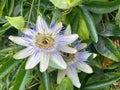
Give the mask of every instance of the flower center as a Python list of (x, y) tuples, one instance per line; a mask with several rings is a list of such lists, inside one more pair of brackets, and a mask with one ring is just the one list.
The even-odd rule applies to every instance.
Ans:
[(46, 41), (42, 41), (42, 43), (47, 45), (49, 43)]
[(74, 54), (64, 53), (62, 53), (62, 55), (65, 61), (68, 62), (74, 59)]
[(36, 35), (36, 40), (35, 45), (39, 47), (40, 48), (46, 49), (52, 46), (54, 42), (54, 39), (50, 36), (52, 35), (39, 34)]

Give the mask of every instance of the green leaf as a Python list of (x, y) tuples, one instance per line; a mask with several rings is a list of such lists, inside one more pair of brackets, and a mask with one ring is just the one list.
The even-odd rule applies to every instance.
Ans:
[(106, 67), (106, 69), (114, 69), (118, 67), (119, 67), (119, 63), (117, 62), (115, 62)]
[(14, 17), (9, 17), (7, 16), (5, 17), (12, 26), (19, 30), (22, 30), (24, 27), (24, 18), (22, 16)]
[[(80, 11), (76, 8), (74, 8), (70, 13), (66, 15), (66, 22), (67, 26), (69, 23), (71, 26), (72, 33), (77, 33), (79, 24), (80, 17), (79, 13)], [(74, 17), (73, 18), (73, 16), (74, 16)]]
[(47, 72), (48, 71), (46, 71), (42, 73), (43, 81), (43, 85), (45, 89), (46, 90), (50, 90), (50, 86), (49, 75)]
[(120, 1), (119, 0), (107, 1), (102, 1), (92, 0), (94, 1), (89, 1), (85, 3), (86, 6), (88, 10), (91, 10), (89, 11), (93, 12), (97, 14), (100, 14), (109, 13), (117, 9), (118, 9), (119, 5), (120, 5)]
[(77, 6), (78, 5), (82, 3), (82, 0), (65, 0), (67, 4), (71, 7)]
[(119, 27), (112, 23), (106, 23), (105, 22), (104, 27), (98, 26), (98, 29), (97, 27), (98, 34), (102, 35), (103, 36), (113, 36), (117, 37), (115, 36), (120, 37), (120, 31)]
[(51, 90), (50, 82), (49, 77), (49, 75), (47, 71), (43, 72), (41, 72), (40, 73), (39, 68), (37, 68), (37, 72), (39, 77), (41, 81), (41, 85), (39, 87), (40, 90), (43, 90), (41, 89), (46, 90)]
[(61, 9), (65, 9), (69, 8), (68, 4), (64, 1), (66, 0), (50, 0), (50, 2), (51, 2), (57, 7)]
[(79, 14), (80, 16), (78, 28), (77, 33), (79, 36), (81, 40), (85, 40), (89, 39), (89, 34), (88, 29), (86, 25), (86, 23), (81, 13), (81, 11)]
[(120, 29), (120, 18), (119, 20), (120, 16), (120, 7), (119, 5), (118, 11), (115, 18), (116, 23), (119, 27)]
[(68, 9), (75, 6), (79, 5), (82, 1), (83, 0), (50, 0), (50, 2), (51, 2), (57, 7), (61, 9)]
[(81, 5), (80, 7), (82, 11), (82, 15), (85, 21), (88, 28), (90, 34), (93, 41), (96, 42), (98, 41), (98, 35), (97, 34), (95, 25), (92, 19), (92, 17), (88, 11), (85, 6)]
[(12, 89), (13, 90), (27, 90), (25, 88), (26, 84), (30, 83), (32, 79), (31, 75), (30, 77), (31, 73), (30, 70), (25, 70), (25, 63), (24, 61), (20, 67), (19, 66), (18, 72), (16, 76), (16, 78), (13, 84)]
[(105, 87), (112, 84), (118, 80), (120, 79), (120, 75), (117, 75), (115, 76), (105, 80), (100, 81), (96, 81), (96, 82), (86, 85), (84, 89), (81, 90), (91, 90), (96, 89), (97, 90), (101, 88)]
[(67, 78), (64, 78), (60, 84), (56, 89), (57, 90), (73, 90), (73, 86), (72, 83), (69, 78), (65, 77)]
[(51, 13), (53, 14), (52, 21), (53, 19), (56, 23), (59, 17), (60, 19), (61, 13), (58, 9), (56, 9)]
[(7, 53), (10, 51), (16, 51), (22, 49), (24, 47), (18, 46), (16, 47), (10, 47), (0, 50), (0, 54)]
[(41, 85), (40, 85), (38, 90), (44, 90), (43, 85), (42, 83)]
[(1, 79), (6, 75), (11, 72), (14, 67), (15, 69), (15, 65), (16, 67), (20, 62), (21, 61), (17, 61), (12, 58), (12, 60), (10, 57), (10, 59), (5, 62), (6, 63), (1, 64), (0, 69), (0, 79)]
[(97, 43), (94, 43), (94, 45), (97, 51), (102, 55), (114, 61), (120, 61), (120, 53), (113, 43), (112, 42), (111, 40), (104, 37), (99, 37), (99, 39)]
[(0, 0), (0, 18), (2, 15), (2, 13), (6, 3), (6, 0)]
[(14, 7), (15, 0), (10, 0), (10, 2), (9, 7), (10, 5), (9, 10), (9, 14), (8, 15), (10, 16), (12, 14)]
[(12, 27), (11, 26), (9, 23), (5, 23), (5, 25), (4, 23), (0, 29), (0, 35), (4, 34), (6, 31), (7, 30)]
[(0, 24), (2, 24), (6, 23), (6, 20), (5, 19), (1, 17), (0, 20)]
[(98, 25), (101, 21), (103, 17), (103, 15), (101, 14), (92, 14), (92, 18), (93, 16), (94, 18), (95, 25)]

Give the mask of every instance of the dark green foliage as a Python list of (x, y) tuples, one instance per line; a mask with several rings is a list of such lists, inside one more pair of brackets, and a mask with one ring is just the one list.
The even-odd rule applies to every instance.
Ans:
[[(120, 88), (120, 32), (120, 0), (59, 0), (67, 3), (64, 4), (60, 4), (63, 2), (59, 2), (56, 0), (0, 0), (0, 90), (119, 90)], [(56, 83), (57, 71), (53, 71), (52, 73), (48, 71), (43, 73), (40, 72), (37, 65), (34, 69), (29, 70), (25, 70), (25, 67), (26, 59), (20, 60), (16, 60), (11, 57), (19, 50), (23, 48), (15, 44), (14, 44), (8, 40), (8, 36), (13, 35), (21, 35), (20, 31), (24, 30), (24, 28), (31, 26), (28, 24), (32, 23), (36, 24), (36, 20), (38, 15), (40, 15), (40, 14), (45, 18), (48, 24), (49, 24), (51, 20), (60, 21), (63, 23), (63, 29), (65, 29), (68, 24), (70, 24), (72, 29), (72, 33), (77, 33), (82, 41), (88, 44), (88, 46), (87, 50), (91, 52), (92, 53), (96, 53), (97, 55), (94, 59), (92, 55), (89, 59), (87, 63), (91, 65), (92, 67), (94, 72), (92, 74), (88, 74), (81, 72), (79, 72), (79, 78), (81, 82), (81, 88), (79, 89), (73, 86), (72, 83), (68, 77), (64, 78), (60, 84), (59, 85)], [(55, 64), (50, 62), (51, 66)]]

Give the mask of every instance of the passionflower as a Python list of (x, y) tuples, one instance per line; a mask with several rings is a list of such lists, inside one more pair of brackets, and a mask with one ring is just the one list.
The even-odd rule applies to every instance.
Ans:
[[(87, 45), (84, 43), (79, 42), (81, 41), (76, 41), (78, 42), (73, 42), (75, 43), (71, 44), (71, 47), (73, 47), (77, 49), (77, 52), (75, 53), (71, 53), (73, 54), (63, 52), (62, 55), (67, 64), (67, 68), (64, 70), (58, 70), (57, 83), (59, 84), (65, 76), (66, 75), (69, 77), (73, 84), (75, 86), (79, 88), (80, 88), (81, 84), (79, 80), (77, 72), (80, 71), (82, 71), (86, 73), (92, 73), (93, 71), (91, 67), (86, 63), (87, 59), (87, 58), (92, 54), (87, 51), (83, 51), (84, 47), (85, 49)], [(69, 35), (67, 36), (71, 35), (71, 32), (70, 27), (69, 25), (69, 29), (65, 30), (65, 35)]]
[(48, 28), (48, 26), (44, 19), (40, 16), (38, 16), (36, 27), (31, 29), (30, 28), (26, 28), (23, 32), (23, 36), (19, 37), (20, 36), (9, 36), (9, 39), (15, 43), (22, 46), (25, 46), (26, 48), (16, 53), (13, 57), (16, 59), (25, 59), (23, 58), (29, 57), (26, 63), (25, 69), (30, 69), (34, 68), (38, 63), (39, 65), (41, 73), (42, 72), (46, 71), (47, 67), (48, 69), (49, 62), (50, 60), (61, 67), (62, 69), (66, 69), (67, 66), (65, 62), (62, 57), (60, 52), (63, 51), (61, 52), (71, 53), (75, 53), (76, 51), (77, 50), (67, 45), (75, 41), (78, 37), (78, 35), (77, 34), (67, 35), (69, 36), (64, 35), (60, 35), (59, 32), (61, 31), (62, 27), (62, 23), (60, 22), (58, 23), (52, 22)]

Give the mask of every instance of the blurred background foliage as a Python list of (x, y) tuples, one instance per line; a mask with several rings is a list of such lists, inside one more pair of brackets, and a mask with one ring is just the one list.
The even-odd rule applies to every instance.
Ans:
[[(0, 90), (119, 90), (120, 88), (120, 0), (0, 0), (0, 56)], [(26, 60), (16, 60), (12, 58), (13, 54), (22, 48), (8, 40), (8, 36), (11, 35), (17, 35), (21, 33), (17, 29), (21, 30), (25, 27), (29, 27), (30, 22), (31, 23), (36, 23), (37, 16), (41, 13), (47, 21), (48, 25), (53, 18), (56, 21), (62, 21), (63, 25), (64, 25), (63, 29), (69, 24), (70, 24), (72, 29), (72, 33), (76, 33), (79, 35), (79, 39), (88, 44), (88, 48), (86, 49), (90, 51), (90, 52), (98, 54), (97, 55), (97, 57), (93, 59), (93, 56), (89, 57), (88, 63), (93, 67), (94, 73), (89, 75), (83, 72), (79, 72), (79, 77), (82, 85), (80, 89), (76, 88), (72, 86), (71, 81), (66, 76), (59, 86), (56, 83), (57, 70), (50, 72), (40, 73), (40, 72), (37, 67), (33, 69), (29, 70), (24, 70)]]

